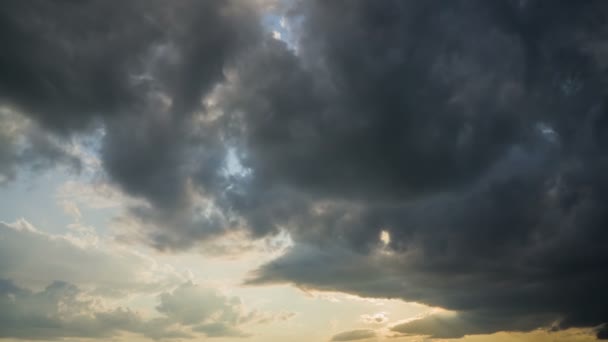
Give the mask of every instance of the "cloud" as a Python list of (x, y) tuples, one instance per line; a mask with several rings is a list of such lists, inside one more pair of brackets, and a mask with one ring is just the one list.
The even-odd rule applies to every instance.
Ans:
[(494, 314), (489, 316), (482, 312), (476, 313), (466, 313), (462, 314), (451, 312), (441, 312), (430, 314), (395, 326), (391, 328), (392, 331), (410, 335), (424, 335), (434, 338), (459, 338), (468, 335), (493, 333), (497, 331), (531, 331), (544, 324), (543, 320), (533, 316), (527, 316), (523, 314), (516, 317), (497, 317)]
[(18, 113), (3, 106), (0, 101), (0, 140), (2, 147), (0, 147), (0, 186), (16, 179), (20, 172), (45, 170), (60, 165), (64, 166), (71, 171), (80, 171), (82, 163), (79, 157), (71, 148), (71, 144), (61, 141), (42, 129), (35, 123)]
[(600, 327), (597, 332), (597, 338), (601, 340), (602, 339), (608, 339), (608, 329), (606, 325), (605, 324), (601, 326)]
[(241, 338), (250, 337), (251, 335), (243, 332), (239, 330), (222, 323), (207, 323), (209, 324), (204, 324), (194, 327), (195, 331), (203, 333), (209, 337), (237, 337)]
[[(608, 259), (602, 244), (606, 199), (603, 193), (605, 164), (600, 151), (605, 148), (605, 99), (599, 90), (605, 67), (595, 62), (600, 26), (569, 17), (572, 12), (591, 17), (608, 9), (599, 2), (555, 4), (549, 11), (540, 1), (529, 1), (521, 6), (509, 1), (439, 3), (366, 2), (326, 3), (302, 1), (295, 13), (303, 17), (303, 36), (297, 56), (267, 53), (282, 77), (263, 77), (271, 72), (250, 67), (242, 74), (234, 96), (245, 121), (244, 155), (255, 176), (244, 197), (244, 212), (252, 222), (289, 227), (296, 243), (291, 252), (256, 271), (250, 283), (286, 282), (309, 288), (356, 293), (363, 296), (396, 297), (458, 311), (459, 315), (484, 327), (478, 328), (462, 320), (460, 334), (504, 329), (527, 330), (559, 322), (561, 327), (600, 325), (608, 319), (608, 312), (599, 305), (608, 281), (602, 269)], [(378, 238), (383, 230), (390, 234), (390, 242), (382, 249)], [(559, 43), (551, 38), (560, 33)]]
[(71, 337), (84, 338), (109, 338), (127, 332), (138, 334), (154, 340), (179, 338), (184, 339), (201, 338), (201, 334), (210, 337), (248, 337), (252, 335), (240, 330), (244, 325), (254, 323), (259, 324), (260, 318), (269, 321), (276, 319), (282, 320), (290, 318), (283, 313), (276, 315), (264, 312), (247, 310), (238, 297), (226, 296), (215, 289), (187, 282), (170, 291), (163, 292), (158, 297), (158, 304), (155, 315), (147, 316), (130, 308), (113, 306), (107, 303), (99, 293), (84, 290), (71, 283), (63, 281), (55, 281), (40, 291), (36, 292), (16, 285), (12, 280), (0, 277), (0, 304), (3, 309), (0, 313), (0, 338), (10, 338), (39, 340), (58, 339)]
[[(36, 3), (26, 6), (17, 1), (9, 1), (0, 14), (3, 24), (2, 37), (8, 49), (0, 64), (4, 76), (0, 82), (4, 102), (19, 109), (51, 128), (63, 132), (89, 125), (96, 115), (117, 114), (120, 107), (134, 99), (138, 95), (128, 85), (128, 77), (133, 73), (128, 69), (145, 51), (148, 45), (162, 37), (157, 21), (146, 19), (147, 10), (142, 1), (132, 1), (120, 7), (110, 6), (102, 1)], [(96, 25), (99, 14), (107, 15), (111, 20), (105, 25)]]
[[(261, 36), (256, 7), (258, 3), (199, 1), (172, 3), (161, 1), (130, 1), (119, 6), (110, 6), (103, 1), (90, 0), (81, 2), (58, 2), (52, 5), (40, 1), (26, 7), (17, 1), (11, 1), (2, 7), (2, 37), (8, 52), (0, 62), (2, 95), (0, 103), (31, 118), (46, 130), (26, 138), (27, 142), (37, 142), (48, 137), (64, 141), (77, 134), (89, 134), (98, 126), (103, 133), (100, 144), (102, 167), (113, 182), (134, 197), (141, 197), (148, 201), (162, 219), (161, 226), (179, 227), (185, 219), (176, 217), (175, 211), (190, 212), (193, 207), (188, 189), (188, 180), (204, 167), (212, 170), (223, 157), (224, 148), (218, 145), (199, 149), (191, 145), (210, 142), (219, 136), (196, 121), (205, 116), (202, 100), (224, 77), (224, 71), (238, 54)], [(11, 160), (3, 174), (6, 179), (14, 179), (14, 148), (10, 148), (1, 158)], [(187, 240), (166, 233), (158, 244), (183, 246)], [(95, 20), (101, 14), (111, 19), (102, 24)], [(58, 163), (60, 156), (52, 155), (45, 159)], [(133, 213), (147, 216), (139, 207)], [(48, 150), (52, 144), (39, 144)], [(191, 163), (186, 160), (197, 160), (201, 165)], [(195, 221), (194, 226), (208, 223)], [(79, 20), (64, 20), (71, 17)]]
[(247, 312), (239, 297), (231, 297), (223, 295), (216, 289), (203, 287), (192, 283), (184, 283), (173, 291), (164, 293), (159, 296), (159, 305), (156, 307), (157, 311), (165, 315), (168, 322), (177, 323), (187, 326), (191, 326), (193, 331), (203, 333), (209, 337), (246, 337), (251, 336), (237, 328), (242, 324), (247, 323), (258, 316), (258, 311)]
[[(403, 327), (421, 331), (431, 326), (444, 336), (539, 327), (595, 327), (607, 322), (606, 231), (606, 125), (604, 21), (608, 6), (602, 2), (489, 1), (370, 2), (358, 1), (298, 1), (284, 14), (298, 31), (295, 52), (284, 42), (264, 36), (256, 4), (236, 1), (131, 1), (119, 7), (98, 1), (23, 4), (10, 0), (0, 11), (6, 54), (0, 60), (0, 101), (41, 126), (41, 135), (60, 140), (102, 126), (100, 154), (104, 173), (128, 195), (146, 202), (131, 205), (126, 220), (134, 223), (147, 243), (163, 251), (181, 251), (234, 231), (255, 239), (287, 231), (295, 245), (285, 255), (257, 270), (247, 282), (257, 284), (285, 282), (308, 288), (416, 301), (454, 311), (459, 328), (448, 333), (430, 318)], [(0, 151), (0, 157), (9, 161), (2, 174), (15, 174), (13, 147)], [(200, 313), (166, 309), (176, 319)], [(14, 136), (4, 133), (4, 139), (14, 146)], [(208, 331), (219, 331), (222, 326), (205, 326)], [(390, 239), (378, 239), (384, 231)]]
[(161, 291), (185, 280), (183, 275), (142, 255), (101, 242), (96, 238), (91, 240), (88, 235), (82, 238), (79, 234), (62, 236), (45, 233), (40, 231), (23, 219), (12, 224), (0, 223), (0, 278), (12, 279), (32, 287), (41, 287), (56, 279), (82, 286), (101, 294), (113, 296), (122, 296), (137, 292), (148, 292)]
[[(165, 293), (160, 296), (160, 304), (156, 309), (174, 321), (189, 325), (205, 321), (214, 317), (219, 317), (223, 321), (237, 323), (241, 317), (242, 311), (240, 299), (236, 297), (229, 298), (222, 295), (216, 290), (197, 286), (193, 284), (185, 283), (170, 293)], [(198, 305), (202, 302), (207, 303), (204, 306)]]
[(361, 321), (367, 324), (382, 324), (387, 323), (389, 319), (387, 313), (383, 312), (377, 312), (379, 313), (371, 314), (366, 314), (361, 316)]
[(367, 339), (372, 338), (376, 336), (376, 333), (372, 330), (351, 330), (353, 331), (348, 331), (344, 332), (334, 335), (331, 339), (331, 341), (350, 341)]
[[(582, 342), (597, 341), (592, 329), (586, 328), (573, 328), (557, 332), (538, 329), (531, 332), (500, 332), (489, 335), (468, 335), (462, 338), (448, 341), (476, 342), (485, 341), (507, 342), (514, 341), (555, 342), (574, 342), (572, 341)], [(401, 336), (404, 338), (407, 340), (407, 336)]]
[(100, 303), (99, 298), (91, 297), (74, 285), (63, 281), (55, 281), (40, 292), (35, 292), (19, 287), (9, 280), (0, 279), (0, 303), (4, 309), (0, 313), (0, 338), (41, 339), (54, 339), (70, 337), (91, 338), (109, 338), (123, 332), (132, 332), (154, 339), (172, 339), (177, 338), (188, 339), (197, 337), (197, 333), (202, 333), (209, 337), (247, 337), (251, 335), (239, 330), (240, 320), (247, 315), (241, 310), (240, 299), (233, 297), (224, 297), (216, 291), (200, 287), (190, 283), (185, 283), (172, 292), (163, 293), (159, 298), (160, 303), (157, 308), (162, 317), (147, 318), (129, 308), (104, 308)]
[(129, 331), (143, 334), (152, 338), (180, 338), (189, 337), (185, 333), (172, 329), (165, 325), (152, 324), (146, 321), (136, 312), (123, 308), (118, 308), (106, 310), (100, 309), (95, 301), (86, 298), (80, 289), (69, 283), (58, 281), (54, 282), (39, 292), (34, 292), (18, 287), (9, 280), (3, 279), (0, 282), (0, 299), (3, 309), (0, 313), (0, 337), (38, 340), (57, 339), (67, 337), (96, 338), (107, 338), (115, 335), (121, 331)]
[(73, 203), (78, 206), (94, 209), (102, 209), (126, 207), (143, 205), (142, 201), (129, 197), (111, 184), (102, 180), (95, 180), (87, 182), (69, 180), (59, 186), (56, 192), (56, 196), (57, 200), (63, 203)]

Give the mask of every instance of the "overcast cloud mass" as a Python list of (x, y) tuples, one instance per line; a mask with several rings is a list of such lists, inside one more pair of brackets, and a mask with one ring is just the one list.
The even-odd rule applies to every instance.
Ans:
[[(608, 339), (608, 26), (608, 2), (597, 0), (458, 0), (454, 1), (290, 0), (280, 1), (146, 0), (4, 0), (0, 12), (0, 196), (34, 212), (52, 228), (51, 210), (6, 189), (33, 180), (43, 183), (50, 172), (82, 180), (99, 195), (114, 204), (62, 199), (63, 209), (71, 218), (70, 232), (45, 231), (18, 217), (0, 216), (0, 232), (0, 339), (50, 340), (128, 336), (158, 340), (222, 338), (227, 341), (254, 338), (260, 326), (283, 331), (296, 314), (289, 306), (274, 312), (255, 309), (236, 297), (157, 261), (180, 256), (240, 258), (246, 270), (233, 282), (246, 289), (287, 284), (305, 291), (349, 294), (362, 298), (389, 298), (438, 308), (424, 314), (390, 318), (382, 312), (349, 329), (327, 330), (325, 341), (404, 339), (414, 337), (454, 339), (483, 334), (502, 342), (498, 333), (547, 333), (558, 337), (571, 331), (583, 331), (589, 340)], [(131, 309), (123, 303), (138, 305), (138, 296), (148, 298), (147, 312)], [(271, 295), (251, 301), (257, 303), (280, 301)], [(91, 228), (82, 222), (90, 218), (105, 228)], [(237, 240), (232, 249), (218, 243)]]

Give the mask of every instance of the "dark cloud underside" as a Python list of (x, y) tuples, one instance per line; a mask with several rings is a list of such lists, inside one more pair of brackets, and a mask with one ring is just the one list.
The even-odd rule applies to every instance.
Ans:
[[(398, 297), (460, 311), (460, 331), (436, 333), (440, 338), (501, 330), (529, 330), (539, 326), (596, 326), (606, 321), (607, 252), (605, 179), (605, 108), (603, 49), (606, 28), (600, 18), (608, 8), (603, 2), (533, 1), (379, 2), (347, 1), (343, 2), (302, 2), (296, 14), (303, 15), (303, 35), (297, 60), (284, 59), (294, 65), (270, 79), (268, 71), (253, 75), (258, 95), (268, 101), (241, 106), (252, 111), (244, 115), (249, 164), (257, 172), (252, 189), (288, 186), (309, 201), (289, 208), (294, 215), (276, 215), (271, 201), (254, 208), (292, 227), (299, 241), (318, 247), (295, 247), (291, 253), (260, 269), (251, 283), (292, 282), (305, 287), (355, 292), (362, 295)], [(389, 256), (378, 255), (380, 230), (390, 231)], [(255, 99), (255, 86), (242, 85), (247, 98)], [(300, 90), (289, 92), (284, 88), (293, 84)]]

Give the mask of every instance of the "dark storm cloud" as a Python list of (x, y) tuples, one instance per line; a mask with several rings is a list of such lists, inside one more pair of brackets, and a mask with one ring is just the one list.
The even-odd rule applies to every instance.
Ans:
[[(9, 48), (0, 55), (2, 101), (64, 136), (99, 121), (105, 128), (101, 152), (106, 173), (129, 194), (146, 199), (149, 205), (131, 209), (130, 215), (147, 231), (147, 241), (160, 249), (179, 250), (232, 229), (247, 229), (255, 238), (287, 229), (296, 242), (291, 252), (258, 270), (249, 283), (289, 282), (306, 287), (412, 300), (457, 311), (459, 330), (435, 330), (438, 337), (505, 330), (529, 330), (538, 326), (597, 326), (608, 321), (607, 272), (607, 163), (606, 46), (608, 4), (602, 1), (298, 1), (286, 15), (299, 30), (300, 40), (287, 43), (263, 37), (254, 8), (241, 2), (210, 2), (131, 1), (120, 7), (103, 2), (35, 2), (30, 6), (10, 1), (2, 10), (2, 39)], [(398, 331), (423, 333), (438, 322), (423, 321), (403, 326)], [(227, 170), (227, 155), (232, 149), (241, 165)], [(390, 243), (378, 241), (382, 230), (390, 232)], [(222, 327), (205, 327), (212, 334)], [(109, 22), (95, 19), (100, 12)]]
[[(34, 120), (47, 130), (24, 137), (32, 145), (45, 139), (68, 143), (72, 136), (100, 125), (104, 133), (101, 141), (101, 157), (107, 176), (129, 194), (149, 201), (151, 209), (133, 208), (132, 214), (145, 221), (156, 221), (149, 239), (160, 248), (184, 248), (216, 231), (215, 219), (193, 220), (184, 218), (198, 208), (193, 203), (189, 178), (217, 176), (225, 155), (220, 131), (200, 122), (206, 119), (204, 98), (224, 77), (224, 71), (247, 48), (262, 38), (256, 2), (239, 1), (129, 1), (119, 4), (97, 1), (8, 1), (0, 10), (3, 52), (0, 54), (0, 104)], [(0, 152), (3, 179), (13, 179), (19, 165), (45, 162), (54, 165), (68, 159), (52, 149), (54, 145), (37, 144), (23, 154), (12, 133), (0, 132), (0, 137), (6, 143)], [(169, 229), (177, 226), (179, 230), (174, 235)], [(179, 228), (186, 223), (197, 228)]]
[[(108, 135), (104, 140), (103, 155), (106, 168), (112, 178), (116, 180), (130, 193), (143, 196), (159, 207), (182, 206), (185, 194), (185, 181), (198, 167), (213, 169), (218, 167), (217, 147), (213, 145), (219, 133), (201, 127), (201, 131), (193, 131), (196, 115), (204, 117), (203, 97), (223, 78), (223, 71), (232, 61), (239, 50), (243, 50), (260, 37), (254, 8), (238, 2), (202, 1), (193, 1), (187, 4), (182, 2), (172, 19), (168, 39), (153, 52), (152, 61), (141, 82), (149, 87), (158, 88), (158, 92), (147, 93), (148, 101), (138, 113), (108, 123)], [(200, 147), (195, 155), (187, 147), (194, 144)]]
[[(4, 48), (0, 58), (2, 100), (36, 118), (48, 126), (62, 132), (84, 127), (97, 117), (118, 116), (127, 110), (134, 111), (142, 108), (135, 107), (147, 101), (149, 86), (163, 87), (174, 98), (176, 112), (187, 112), (194, 107), (204, 91), (221, 77), (223, 66), (236, 47), (246, 42), (240, 39), (255, 36), (255, 16), (247, 5), (240, 6), (231, 1), (185, 1), (178, 4), (156, 0), (149, 1), (133, 0), (117, 4), (97, 0), (75, 1), (45, 1), (35, 0), (29, 3), (9, 0), (3, 6), (0, 12)], [(156, 79), (161, 84), (150, 84)]]
[[(567, 35), (558, 49), (549, 41), (545, 68), (550, 69), (533, 81), (541, 84), (533, 89), (529, 68), (535, 70), (522, 37), (506, 28), (497, 5), (490, 5), (477, 2), (417, 3), (388, 1), (376, 4), (335, 2), (302, 2), (303, 37), (296, 58), (287, 52), (267, 51), (262, 62), (243, 67), (241, 87), (233, 104), (243, 113), (248, 164), (261, 179), (276, 183), (285, 183), (332, 198), (347, 197), (352, 198), (386, 197), (398, 199), (411, 194), (448, 190), (472, 182), (515, 144), (525, 143), (536, 134), (533, 124), (546, 120), (551, 125), (560, 123), (572, 112), (586, 113), (594, 103), (583, 101), (598, 92), (595, 71), (579, 42)], [(592, 40), (578, 26), (568, 34), (588, 43)], [(535, 8), (512, 8), (523, 17)], [(554, 11), (561, 15), (570, 8), (559, 10), (559, 4)], [(540, 49), (540, 41), (533, 48)]]
[(89, 124), (94, 115), (110, 115), (118, 113), (118, 109), (131, 101), (136, 94), (129, 86), (130, 69), (152, 41), (160, 38), (162, 31), (152, 19), (147, 17), (145, 1), (131, 1), (121, 6), (102, 1), (34, 1), (26, 3), (8, 0), (0, 11), (1, 35), (3, 46), (0, 62), (0, 78), (1, 99), (38, 119), (46, 125), (62, 132)]
[[(290, 282), (302, 287), (346, 291), (366, 296), (397, 297), (456, 310), (460, 322), (456, 331), (436, 330), (439, 338), (507, 330), (530, 330), (539, 326), (598, 326), (607, 321), (606, 296), (608, 255), (604, 247), (608, 237), (606, 230), (606, 139), (605, 69), (603, 43), (607, 28), (601, 19), (608, 9), (603, 2), (542, 1), (370, 2), (363, 1), (325, 2), (301, 2), (292, 15), (302, 21), (302, 38), (298, 46), (298, 57), (278, 56), (285, 62), (271, 64), (282, 72), (270, 73), (264, 64), (246, 69), (236, 102), (243, 112), (245, 163), (255, 171), (250, 193), (259, 196), (286, 187), (299, 194), (284, 202), (282, 195), (248, 208), (259, 217), (276, 203), (291, 204), (297, 197), (305, 200), (280, 215), (267, 212), (273, 223), (288, 226), (301, 246), (257, 271), (250, 283)], [(402, 326), (404, 332), (422, 333), (422, 322)], [(390, 232), (391, 242), (384, 247), (379, 240), (381, 230)]]

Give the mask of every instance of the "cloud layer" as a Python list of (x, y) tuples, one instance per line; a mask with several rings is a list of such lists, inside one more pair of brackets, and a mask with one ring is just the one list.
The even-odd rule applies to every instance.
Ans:
[[(14, 116), (32, 121), (36, 129), (16, 131), (12, 125), (0, 125), (2, 181), (15, 178), (18, 169), (36, 160), (48, 165), (71, 163), (74, 158), (57, 146), (101, 129), (100, 153), (104, 175), (127, 194), (146, 203), (131, 205), (126, 217), (139, 228), (144, 242), (163, 251), (180, 251), (235, 230), (257, 239), (287, 230), (296, 243), (291, 252), (252, 273), (251, 284), (286, 282), (309, 288), (350, 292), (365, 296), (402, 298), (456, 311), (457, 330), (449, 330), (436, 326), (446, 320), (435, 317), (395, 328), (398, 332), (450, 337), (507, 330), (529, 330), (539, 327), (595, 327), (608, 322), (606, 224), (607, 142), (605, 17), (608, 5), (601, 1), (381, 1), (295, 1), (282, 13), (299, 34), (286, 43), (263, 32), (261, 3), (238, 1), (128, 1), (119, 6), (93, 1), (7, 2), (0, 11), (0, 36), (6, 47), (0, 57), (0, 102)], [(206, 317), (207, 313), (177, 309), (170, 294), (158, 308), (170, 318)], [(242, 333), (212, 321), (194, 328), (209, 335)], [(19, 138), (32, 148), (24, 153)]]
[[(85, 239), (77, 234), (57, 235), (42, 232), (23, 219), (11, 224), (0, 223), (0, 307), (0, 338), (11, 338), (35, 340), (49, 340), (67, 338), (107, 338), (126, 333), (135, 333), (154, 340), (167, 339), (186, 339), (208, 337), (247, 337), (252, 335), (243, 330), (252, 326), (287, 320), (294, 316), (291, 312), (266, 312), (247, 308), (239, 297), (226, 295), (217, 288), (194, 283), (171, 266), (155, 262), (150, 256), (131, 251), (98, 239)], [(157, 303), (153, 310), (137, 310), (128, 306), (134, 302)]]
[[(243, 311), (237, 298), (230, 298), (208, 289), (189, 283), (185, 283), (172, 292), (163, 293), (159, 298), (160, 304), (157, 309), (162, 316), (151, 318), (146, 317), (136, 311), (123, 307), (109, 308), (100, 307), (99, 299), (89, 296), (75, 285), (60, 281), (54, 282), (41, 291), (35, 292), (19, 287), (9, 280), (0, 278), (0, 303), (3, 309), (0, 315), (0, 338), (13, 338), (35, 340), (61, 339), (70, 337), (87, 338), (109, 338), (125, 332), (136, 333), (155, 340), (168, 339), (182, 339), (201, 338), (200, 333), (208, 337), (244, 337), (249, 336), (239, 329), (239, 325), (254, 316)], [(179, 308), (172, 307), (176, 303), (180, 303)]]
[(354, 330), (352, 331), (348, 331), (336, 334), (331, 339), (331, 341), (351, 341), (367, 339), (372, 338), (376, 336), (375, 332), (372, 330)]

